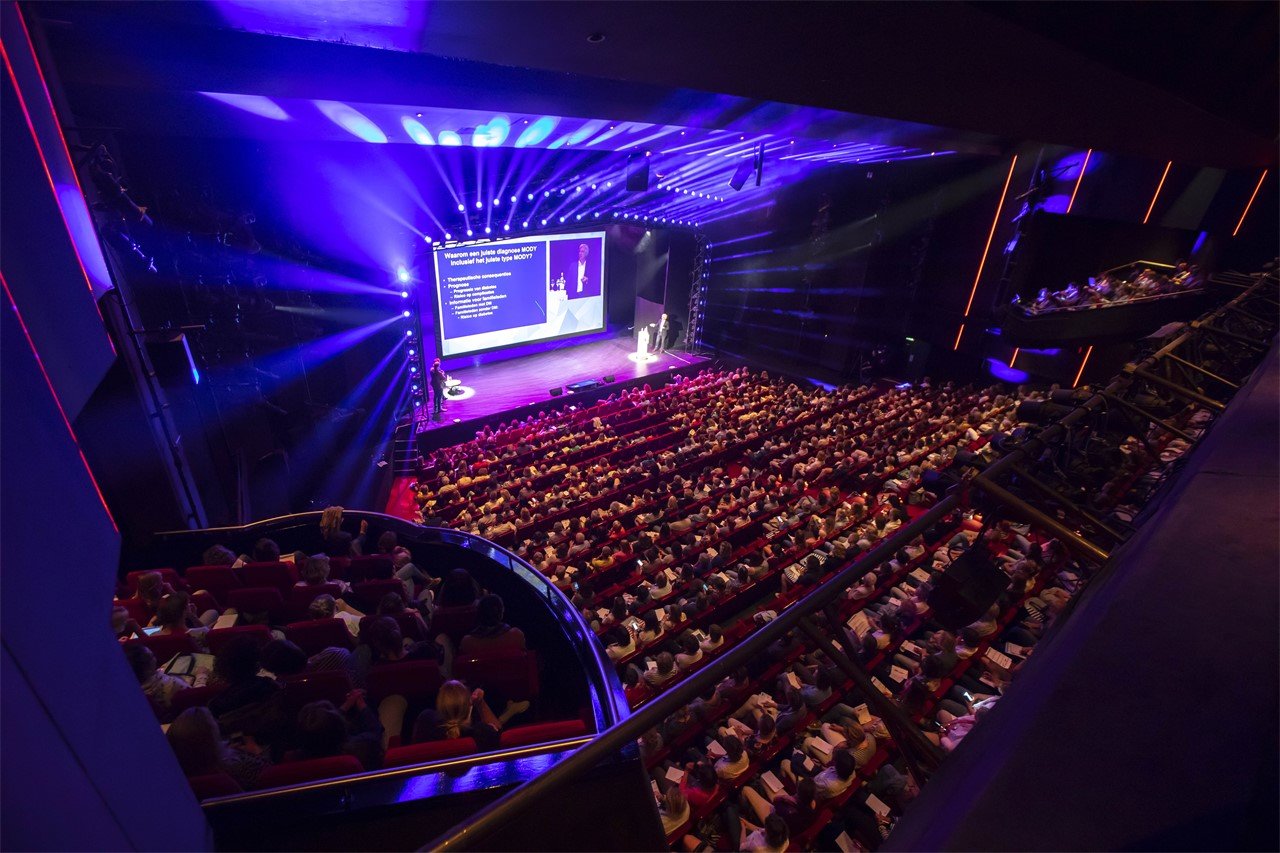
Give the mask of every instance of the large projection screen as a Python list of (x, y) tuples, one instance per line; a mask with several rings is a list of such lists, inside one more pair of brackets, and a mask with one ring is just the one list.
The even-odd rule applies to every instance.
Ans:
[(438, 353), (443, 359), (512, 346), (596, 332), (604, 328), (605, 281), (605, 232), (592, 232), (546, 235), (435, 249), (434, 256)]

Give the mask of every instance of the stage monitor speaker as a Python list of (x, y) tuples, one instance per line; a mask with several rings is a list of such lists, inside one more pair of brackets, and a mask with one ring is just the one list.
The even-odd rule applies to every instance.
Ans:
[(955, 560), (936, 581), (928, 600), (932, 613), (932, 618), (946, 629), (953, 632), (981, 618), (1007, 587), (1009, 582), (1008, 576), (992, 562), (984, 547), (978, 544)]
[(584, 380), (564, 386), (573, 393), (580, 393), (591, 390), (602, 384), (596, 380)]
[(563, 387), (555, 387), (550, 389), (549, 388), (549, 393), (552, 397), (556, 397), (560, 396), (563, 392)]
[(626, 177), (626, 191), (631, 192), (646, 192), (649, 188), (649, 158), (638, 152), (628, 155)]
[(616, 375), (611, 374), (603, 377), (603, 381), (606, 383), (614, 383), (616, 380)]

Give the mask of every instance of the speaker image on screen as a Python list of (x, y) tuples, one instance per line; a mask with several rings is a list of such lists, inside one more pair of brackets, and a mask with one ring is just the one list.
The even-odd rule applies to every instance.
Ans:
[(649, 159), (643, 153), (631, 153), (627, 158), (626, 188), (627, 192), (646, 192), (649, 187)]
[(936, 581), (927, 601), (933, 611), (932, 618), (948, 630), (953, 632), (979, 619), (996, 601), (1009, 584), (1009, 577), (992, 562), (984, 547), (977, 544), (948, 566)]

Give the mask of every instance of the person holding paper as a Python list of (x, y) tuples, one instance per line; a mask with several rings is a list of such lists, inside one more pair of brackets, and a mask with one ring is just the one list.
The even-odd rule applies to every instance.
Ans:
[(673, 785), (667, 789), (659, 804), (659, 812), (662, 822), (664, 834), (670, 834), (689, 820), (690, 814), (690, 806), (681, 788)]

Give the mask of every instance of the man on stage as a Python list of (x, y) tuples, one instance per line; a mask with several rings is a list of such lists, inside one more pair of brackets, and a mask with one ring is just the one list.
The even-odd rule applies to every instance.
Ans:
[(586, 243), (580, 243), (578, 251), (578, 258), (576, 266), (576, 274), (573, 279), (574, 283), (574, 295), (581, 295), (588, 286), (588, 258), (589, 248)]
[(447, 376), (441, 367), (440, 359), (436, 358), (433, 362), (429, 375), (430, 384), (433, 400), (433, 418), (437, 418), (443, 410), (443, 402), (446, 389)]

